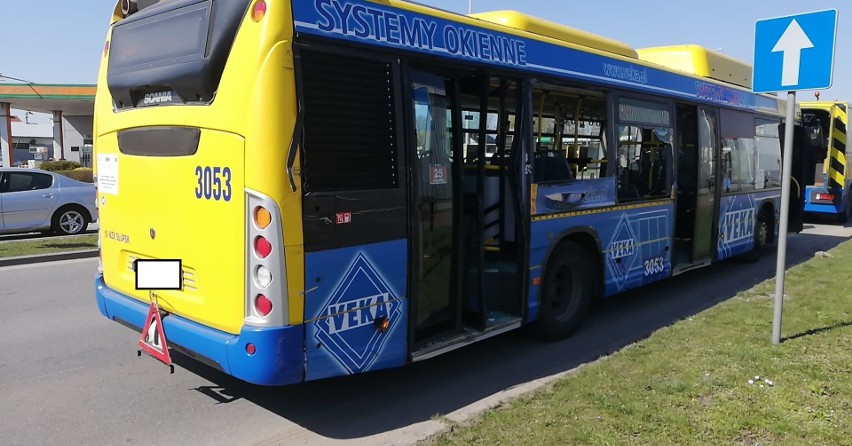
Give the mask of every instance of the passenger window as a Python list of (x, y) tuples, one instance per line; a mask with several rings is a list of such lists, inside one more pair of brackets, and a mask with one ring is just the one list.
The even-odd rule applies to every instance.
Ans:
[(672, 136), (671, 129), (663, 128), (653, 128), (619, 125), (619, 132), (619, 199), (637, 199), (647, 197), (661, 197), (668, 196), (670, 191)]
[(673, 176), (673, 131), (671, 125), (671, 113), (668, 104), (625, 98), (620, 98), (618, 106), (620, 123), (618, 127), (618, 196), (620, 200), (634, 200), (665, 197), (670, 195)]
[(733, 138), (729, 137), (723, 139), (723, 190), (726, 192), (738, 192), (755, 190), (756, 154), (755, 144), (753, 138)]
[(534, 174), (534, 182), (564, 181), (603, 178), (607, 176), (607, 151), (606, 138), (607, 106), (606, 93), (598, 91), (574, 88), (558, 85), (550, 85), (540, 84), (533, 91), (534, 108), (536, 112), (533, 123), (536, 140)]
[(6, 174), (9, 176), (6, 192), (17, 192), (44, 189), (49, 188), (52, 184), (53, 180), (50, 175), (38, 173), (19, 173), (15, 172)]

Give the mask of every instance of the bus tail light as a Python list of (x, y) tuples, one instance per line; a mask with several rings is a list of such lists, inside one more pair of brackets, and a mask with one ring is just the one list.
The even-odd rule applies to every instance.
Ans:
[(244, 325), (255, 327), (277, 327), (289, 325), (289, 309), (287, 279), (283, 242), (283, 227), (278, 206), (271, 198), (252, 190), (246, 189), (245, 261), (246, 265), (245, 314)]
[(263, 294), (259, 294), (255, 300), (255, 307), (259, 314), (264, 317), (268, 315), (272, 312), (273, 307), (273, 303)]
[(271, 254), (272, 250), (272, 245), (267, 239), (262, 236), (255, 237), (254, 245), (256, 254), (262, 259), (266, 258)]
[(255, 22), (258, 22), (263, 19), (267, 11), (267, 6), (265, 0), (258, 0), (255, 4), (253, 10), (252, 17)]
[(262, 289), (267, 289), (273, 280), (272, 272), (266, 267), (260, 264), (255, 271), (255, 278), (259, 287)]
[(271, 216), (270, 212), (266, 209), (260, 206), (257, 206), (254, 211), (254, 221), (258, 228), (262, 230), (267, 228), (271, 222)]

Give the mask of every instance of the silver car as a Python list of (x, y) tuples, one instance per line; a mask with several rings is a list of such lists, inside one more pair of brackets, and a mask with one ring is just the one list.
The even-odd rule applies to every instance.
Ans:
[(96, 193), (94, 184), (81, 182), (54, 172), (37, 169), (5, 168), (0, 167), (0, 234), (32, 232), (39, 231), (67, 235), (79, 234), (87, 228), (88, 224), (97, 220)]

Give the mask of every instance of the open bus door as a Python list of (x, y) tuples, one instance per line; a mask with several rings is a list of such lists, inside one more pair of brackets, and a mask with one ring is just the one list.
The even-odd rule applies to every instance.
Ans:
[[(825, 149), (825, 139), (822, 135), (822, 128), (817, 120), (807, 119), (813, 115), (806, 115), (803, 124), (794, 126), (793, 154), (791, 178), (792, 177), (789, 208), (788, 231), (798, 233), (803, 230), (804, 224), (805, 186), (813, 183), (814, 170), (818, 160), (824, 159)], [(781, 124), (780, 128), (781, 142), (782, 147), (784, 146), (785, 124)]]

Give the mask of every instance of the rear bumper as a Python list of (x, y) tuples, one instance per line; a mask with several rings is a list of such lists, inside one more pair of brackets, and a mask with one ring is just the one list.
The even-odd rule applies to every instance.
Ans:
[[(274, 328), (243, 327), (239, 335), (221, 332), (175, 315), (167, 315), (162, 321), (167, 340), (170, 345), (194, 358), (213, 366), (234, 377), (257, 385), (280, 385), (298, 383), (304, 381), (304, 325)], [(148, 305), (107, 287), (102, 275), (98, 274), (95, 281), (97, 303), (101, 314), (110, 319), (138, 329), (140, 333), (148, 312)], [(255, 355), (248, 355), (245, 348), (248, 343), (253, 343), (256, 349)]]
[(838, 196), (841, 195), (841, 192), (833, 189), (830, 191), (824, 188), (806, 187), (805, 194), (805, 198), (804, 211), (808, 213), (823, 214), (842, 214), (845, 210), (845, 203), (842, 199), (828, 200), (817, 200), (815, 196), (819, 193), (831, 193)]

